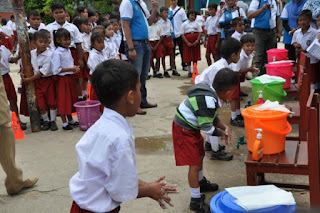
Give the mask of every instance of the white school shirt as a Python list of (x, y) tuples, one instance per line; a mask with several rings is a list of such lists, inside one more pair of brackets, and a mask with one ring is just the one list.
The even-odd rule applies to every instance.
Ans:
[(51, 66), (53, 74), (56, 75), (63, 76), (73, 74), (73, 72), (66, 72), (60, 73), (60, 71), (64, 68), (70, 68), (74, 67), (74, 61), (72, 57), (71, 52), (69, 48), (57, 47), (53, 52), (53, 54), (51, 58)]
[(40, 22), (40, 27), (39, 25), (38, 30), (35, 29), (31, 27), (31, 25), (28, 26), (28, 33), (33, 33), (37, 32), (42, 29), (46, 29), (46, 28), (45, 24), (41, 23)]
[(149, 41), (155, 41), (160, 40), (161, 37), (165, 35), (162, 25), (158, 20), (157, 22), (153, 24), (150, 26), (149, 27)]
[(118, 50), (115, 42), (112, 41), (112, 39), (105, 37), (104, 43), (105, 45), (105, 50), (104, 48), (105, 54), (107, 54), (108, 59), (116, 59), (118, 55)]
[(128, 123), (124, 117), (115, 111), (104, 107), (104, 112), (98, 121), (92, 126), (86, 132), (76, 145), (76, 150), (79, 169), (77, 173), (70, 179), (69, 185), (71, 198), (83, 209), (89, 210), (93, 212), (108, 212), (118, 207), (123, 202), (137, 198), (138, 192), (138, 175), (135, 163), (135, 145), (132, 127)]
[[(175, 15), (173, 18), (172, 25), (173, 25), (174, 35), (175, 38), (179, 38), (181, 35), (181, 27), (182, 23), (188, 20), (184, 9), (182, 7)], [(170, 5), (169, 10), (169, 16), (174, 14), (180, 7), (178, 6), (177, 5), (175, 9), (170, 8), (172, 7)]]
[(206, 31), (207, 29), (207, 34), (210, 35), (217, 35), (220, 31), (220, 29), (218, 27), (219, 23), (218, 21), (218, 17), (216, 14), (215, 16), (211, 16), (207, 17), (206, 23), (204, 28), (205, 28)]
[(93, 48), (89, 53), (88, 61), (87, 64), (90, 70), (90, 75), (92, 75), (97, 65), (106, 60), (108, 60), (108, 58), (106, 54), (105, 55), (105, 51), (100, 52)]
[[(302, 34), (302, 32), (301, 28), (294, 32), (291, 44), (295, 43), (299, 43), (304, 51), (305, 50), (306, 50), (315, 39), (317, 39), (319, 32), (310, 26), (308, 30), (305, 34)], [(317, 63), (318, 61), (317, 59), (308, 53), (306, 53), (306, 56), (310, 57), (310, 63), (313, 64)]]
[(0, 48), (0, 57), (1, 55), (0, 66), (1, 74), (4, 75), (10, 72), (9, 62), (13, 57), (12, 53), (3, 45), (1, 45)]
[(248, 56), (242, 48), (240, 55), (240, 58), (237, 64), (233, 64), (233, 63), (231, 64), (235, 66), (234, 72), (239, 72), (241, 70), (249, 68), (249, 64), (252, 58), (252, 54), (249, 55)]
[(165, 22), (162, 18), (159, 21), (162, 26), (164, 32), (164, 36), (171, 36), (173, 32), (173, 29), (171, 21), (168, 19), (167, 18)]
[(232, 63), (230, 64), (227, 63), (226, 59), (222, 58), (221, 59), (211, 65), (207, 68), (199, 75), (195, 78), (195, 84), (202, 83), (209, 85), (211, 88), (212, 86), (213, 81), (215, 77), (215, 76), (220, 69), (225, 68), (229, 68), (233, 70), (235, 70), (235, 64)]
[(120, 47), (121, 42), (122, 38), (122, 33), (119, 29), (117, 32), (115, 32), (113, 37), (110, 39), (114, 40), (112, 41), (116, 43), (117, 49), (121, 48)]
[(192, 33), (198, 33), (202, 32), (202, 28), (201, 27), (196, 21), (192, 21), (192, 22), (189, 20), (185, 21), (181, 26), (181, 34)]
[(14, 35), (13, 31), (9, 26), (5, 25), (0, 28), (0, 32), (2, 32), (7, 35), (10, 36)]
[(38, 55), (37, 54), (37, 49), (35, 49), (31, 51), (31, 62), (34, 74), (35, 75), (40, 72), (42, 73), (43, 77), (48, 77), (53, 75), (51, 68), (51, 58), (53, 54), (53, 52), (49, 49), (45, 50), (45, 51)]
[(55, 48), (54, 44), (53, 40), (54, 42), (53, 32), (54, 30), (58, 30), (59, 28), (63, 28), (67, 29), (70, 33), (71, 37), (71, 43), (69, 47), (72, 48), (76, 48), (76, 45), (74, 44), (80, 43), (84, 42), (83, 41), (81, 34), (77, 27), (73, 24), (66, 21), (65, 22), (62, 26), (55, 21), (54, 22), (47, 25), (46, 28), (50, 33), (51, 34), (51, 38), (52, 42), (51, 41), (50, 47)]
[(14, 31), (16, 31), (16, 23), (11, 21), (10, 19), (7, 23), (8, 28), (9, 27)]
[(204, 20), (203, 15), (198, 15), (197, 14), (196, 19), (195, 21), (199, 23), (201, 27), (204, 25), (205, 21), (205, 18)]
[(91, 33), (87, 34), (88, 33), (81, 33), (83, 41), (82, 44), (82, 48), (84, 52), (90, 52), (91, 48)]
[(236, 40), (240, 41), (242, 37), (243, 36), (247, 33), (246, 32), (240, 33), (236, 31), (230, 36), (233, 38), (238, 39)]

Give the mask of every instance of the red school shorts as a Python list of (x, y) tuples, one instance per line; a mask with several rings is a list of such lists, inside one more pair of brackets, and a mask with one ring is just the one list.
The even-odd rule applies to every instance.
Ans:
[(7, 37), (2, 34), (1, 33), (2, 45), (4, 45), (8, 50), (12, 51), (13, 47), (13, 42), (14, 44), (13, 38), (11, 38)]
[(53, 77), (42, 77), (44, 78), (37, 79), (35, 82), (35, 88), (38, 105), (39, 109), (43, 110), (47, 110), (50, 107), (56, 107), (56, 95), (54, 81)]
[[(91, 211), (80, 208), (75, 201), (73, 201), (72, 206), (70, 210), (70, 213), (94, 213), (92, 212)], [(120, 212), (120, 206), (111, 211), (105, 213), (116, 213)]]
[(206, 54), (210, 54), (214, 55), (218, 53), (217, 52), (215, 48), (216, 43), (218, 39), (218, 35), (209, 35), (208, 38), (207, 45)]
[[(156, 50), (152, 50), (151, 55), (151, 59), (157, 58), (161, 58), (163, 57), (162, 50), (162, 44), (160, 43), (157, 48)], [(153, 47), (159, 42), (157, 41), (150, 41), (150, 46)]]
[(163, 46), (162, 50), (163, 56), (168, 56), (166, 55), (172, 56), (174, 54), (173, 51), (173, 45), (171, 36), (169, 37), (164, 37), (162, 41), (162, 48)]
[[(232, 95), (232, 99), (239, 99), (240, 97), (240, 82), (238, 82), (238, 85), (237, 85), (235, 90), (234, 91)], [(240, 78), (241, 77), (238, 77), (238, 81)]]
[(196, 166), (201, 164), (201, 160), (202, 158), (205, 154), (204, 147), (204, 141), (202, 136), (200, 132), (200, 130), (188, 130), (181, 127), (174, 122), (173, 121), (172, 128), (172, 132), (174, 152), (175, 154), (176, 166), (182, 166), (187, 165), (192, 166)]
[(3, 81), (5, 89), (7, 95), (7, 99), (10, 101), (17, 101), (17, 96), (13, 82), (10, 75), (9, 74), (8, 72), (7, 74), (3, 75), (2, 74), (3, 80)]

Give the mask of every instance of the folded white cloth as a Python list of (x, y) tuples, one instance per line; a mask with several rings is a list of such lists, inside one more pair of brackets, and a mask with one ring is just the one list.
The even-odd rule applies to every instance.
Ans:
[(263, 85), (264, 84), (276, 81), (281, 82), (285, 82), (286, 80), (284, 78), (276, 76), (272, 76), (266, 74), (262, 75), (258, 77), (255, 78), (260, 81)]
[(235, 203), (243, 208), (248, 211), (266, 208), (275, 206), (280, 205), (294, 205), (296, 204), (293, 196), (291, 192), (288, 192), (277, 187), (273, 185), (263, 185), (261, 186), (246, 186), (226, 188), (226, 191), (231, 195), (236, 198)]
[(290, 113), (290, 110), (283, 105), (280, 105), (278, 101), (273, 102), (269, 100), (268, 99), (265, 103), (258, 107), (254, 108), (256, 110), (262, 111), (267, 110), (280, 111)]

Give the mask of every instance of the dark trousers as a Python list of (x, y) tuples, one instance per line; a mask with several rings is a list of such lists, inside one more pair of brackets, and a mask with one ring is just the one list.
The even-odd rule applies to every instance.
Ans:
[(289, 50), (288, 51), (288, 56), (289, 60), (291, 60), (296, 61), (296, 57), (295, 50), (294, 46), (290, 44), (285, 44), (285, 49)]
[(181, 58), (181, 65), (182, 67), (187, 65), (184, 63), (183, 62), (183, 40), (181, 36), (177, 38), (174, 38), (173, 40), (174, 44), (173, 48), (174, 56), (175, 58), (175, 48), (178, 44), (179, 48), (179, 50)]

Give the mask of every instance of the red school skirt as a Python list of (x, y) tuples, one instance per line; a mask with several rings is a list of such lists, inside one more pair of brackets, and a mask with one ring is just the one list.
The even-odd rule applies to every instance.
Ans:
[(7, 95), (7, 99), (10, 101), (17, 101), (17, 96), (13, 82), (11, 77), (8, 72), (7, 74), (3, 75), (2, 74), (5, 90)]
[(206, 53), (206, 54), (210, 54), (214, 55), (217, 54), (218, 51), (216, 51), (215, 46), (218, 39), (218, 35), (209, 35), (208, 38)]
[(48, 77), (44, 77), (36, 80), (35, 83), (35, 90), (38, 104), (38, 108), (41, 110), (48, 110), (49, 107), (56, 107), (56, 94), (54, 80), (52, 76)]
[[(151, 59), (157, 58), (161, 58), (163, 57), (162, 50), (162, 44), (160, 43), (157, 48), (156, 50), (152, 50), (151, 55)], [(150, 41), (150, 46), (153, 47), (158, 43), (158, 39), (157, 41)]]
[(90, 53), (86, 52), (85, 51), (84, 56), (86, 59), (85, 61), (84, 59), (84, 65), (82, 69), (81, 67), (81, 74), (82, 78), (87, 79), (89, 79), (90, 75), (89, 74), (90, 70), (87, 64), (88, 59), (89, 55), (89, 54)]
[[(196, 46), (192, 47), (188, 47), (188, 46), (184, 41), (183, 46), (183, 62), (186, 63), (192, 62), (196, 62), (200, 60), (201, 60), (200, 50), (200, 46), (199, 42)], [(183, 34), (190, 43), (194, 43), (197, 40), (199, 33), (189, 33), (187, 34)]]
[[(70, 48), (71, 54), (74, 61), (74, 65), (76, 66), (80, 66), (78, 64), (78, 57), (77, 50), (74, 48)], [(73, 75), (75, 76), (75, 77), (79, 79), (80, 78), (82, 78), (82, 73), (80, 69), (80, 72), (79, 72)]]
[(1, 32), (2, 45), (4, 45), (8, 50), (12, 51), (13, 47), (13, 38), (11, 38), (4, 36)]
[(58, 76), (56, 91), (57, 96), (56, 97), (56, 101), (59, 115), (71, 115), (75, 110), (73, 104), (77, 102), (78, 98), (77, 93), (77, 89), (76, 85), (75, 76), (72, 74), (68, 75), (62, 76)]
[(173, 45), (171, 36), (169, 37), (164, 37), (162, 41), (162, 48), (163, 46), (162, 50), (163, 48), (162, 54), (163, 52), (163, 56), (168, 56), (166, 55), (172, 56), (173, 54)]
[[(75, 201), (73, 201), (71, 209), (70, 208), (70, 213), (94, 213), (88, 210), (82, 209), (77, 205), (77, 203)], [(104, 213), (116, 213), (120, 212), (120, 206), (115, 209), (111, 211), (107, 212)]]

